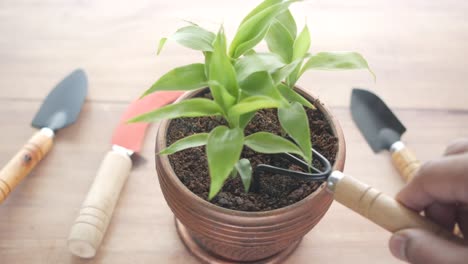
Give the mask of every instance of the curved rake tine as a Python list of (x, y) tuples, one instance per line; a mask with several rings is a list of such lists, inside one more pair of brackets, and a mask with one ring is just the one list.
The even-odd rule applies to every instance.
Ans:
[(331, 173), (332, 169), (330, 162), (321, 154), (319, 152), (312, 148), (313, 153), (315, 158), (324, 166), (324, 170), (322, 171), (308, 164), (302, 160), (288, 153), (280, 154), (283, 157), (287, 159), (294, 164), (299, 166), (305, 170), (310, 170), (315, 171), (312, 173), (296, 171), (265, 164), (260, 164), (255, 168), (255, 172), (262, 171), (266, 171), (287, 176), (296, 177), (303, 179), (315, 181), (325, 181)]

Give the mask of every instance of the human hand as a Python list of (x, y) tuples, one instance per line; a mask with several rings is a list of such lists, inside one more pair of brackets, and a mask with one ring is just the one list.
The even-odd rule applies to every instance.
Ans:
[[(453, 230), (455, 223), (458, 224), (465, 237), (468, 237), (468, 138), (459, 140), (448, 146), (443, 157), (424, 164), (416, 174), (412, 181), (407, 184), (397, 195), (397, 199), (407, 207), (419, 212), (424, 210), (426, 216), (449, 230)], [(413, 264), (433, 264), (437, 263), (450, 264), (468, 263), (468, 247), (445, 240), (430, 233), (419, 229), (406, 229), (393, 234), (389, 242), (389, 249), (395, 257)]]

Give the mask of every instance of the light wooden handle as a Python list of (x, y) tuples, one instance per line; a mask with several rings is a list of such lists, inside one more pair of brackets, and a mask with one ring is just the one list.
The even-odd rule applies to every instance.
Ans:
[(410, 181), (414, 176), (417, 170), (420, 168), (421, 164), (420, 162), (409, 148), (403, 145), (403, 148), (392, 153), (392, 160), (394, 164), (401, 176), (404, 180), (406, 182)]
[(378, 225), (393, 233), (403, 229), (412, 228), (418, 228), (427, 230), (445, 238), (452, 240), (458, 240), (455, 236), (443, 228), (415, 212), (407, 208), (398, 202), (393, 198), (365, 184), (350, 176), (345, 175), (336, 171), (329, 177), (335, 177), (332, 180), (334, 187), (334, 196), (335, 200), (372, 221)]
[(4, 166), (0, 172), (0, 204), (4, 201), (11, 192), (29, 173), (37, 164), (50, 150), (53, 144), (53, 133), (50, 129), (41, 130), (35, 133), (16, 155)]
[(68, 249), (75, 255), (84, 258), (89, 258), (94, 257), (101, 243), (112, 216), (112, 214), (120, 194), (121, 190), (127, 179), (131, 169), (132, 163), (128, 155), (111, 151), (107, 154), (102, 162), (96, 177), (82, 206), (79, 215), (71, 229), (68, 241)]
[[(393, 152), (392, 155), (392, 160), (395, 166), (399, 172), (405, 182), (408, 182), (412, 180), (414, 176), (421, 166), (420, 162), (409, 148), (402, 144), (401, 143), (402, 148)], [(453, 233), (459, 237), (463, 237), (463, 235), (457, 223), (454, 228)]]

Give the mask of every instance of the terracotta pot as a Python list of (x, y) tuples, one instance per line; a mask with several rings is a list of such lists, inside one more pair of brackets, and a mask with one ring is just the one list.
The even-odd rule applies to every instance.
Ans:
[[(333, 198), (326, 190), (325, 183), (317, 190), (304, 199), (287, 207), (264, 212), (246, 212), (227, 209), (214, 205), (200, 198), (189, 190), (178, 178), (172, 168), (167, 156), (156, 155), (156, 167), (162, 192), (169, 206), (175, 215), (178, 232), (188, 249), (204, 262), (250, 262), (262, 260), (262, 262), (275, 263), (279, 262), (292, 252), (302, 239), (320, 220), (331, 205)], [(345, 144), (343, 135), (340, 125), (325, 106), (319, 104), (318, 108), (323, 112), (330, 123), (334, 133), (338, 138), (338, 151), (334, 168), (343, 171), (345, 159)], [(170, 121), (162, 121), (159, 126), (156, 144), (156, 153), (166, 147), (166, 136)], [(184, 94), (179, 100), (194, 97), (204, 91), (195, 91)], [(298, 92), (311, 101), (316, 98), (297, 88)]]

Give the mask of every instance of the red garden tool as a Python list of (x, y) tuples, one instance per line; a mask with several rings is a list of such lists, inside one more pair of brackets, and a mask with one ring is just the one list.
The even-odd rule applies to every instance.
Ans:
[(156, 92), (134, 102), (130, 105), (122, 116), (121, 120), (114, 133), (112, 139), (112, 150), (107, 153), (101, 164), (94, 181), (84, 202), (83, 203), (78, 216), (71, 230), (68, 240), (68, 248), (74, 255), (85, 258), (91, 258), (95, 255), (103, 238), (110, 221), (121, 191), (130, 173), (132, 165), (132, 161), (130, 157), (140, 150), (149, 123), (126, 123), (129, 119), (138, 115), (170, 103), (176, 100), (183, 92)]

